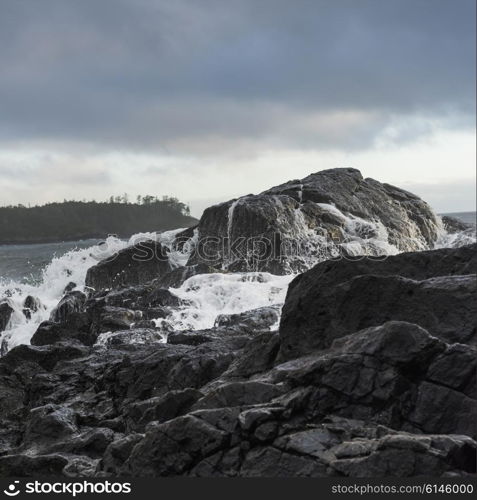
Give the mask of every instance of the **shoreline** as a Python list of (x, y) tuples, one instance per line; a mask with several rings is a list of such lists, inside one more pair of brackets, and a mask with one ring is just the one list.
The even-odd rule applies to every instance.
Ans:
[[(69, 242), (93, 240), (103, 240), (107, 238), (107, 236), (99, 235), (83, 235), (85, 236), (73, 237), (69, 237), (61, 239), (51, 239), (31, 240), (27, 240), (11, 241), (13, 240), (1, 241), (0, 239), (0, 246), (30, 245), (54, 244), (69, 243)], [(128, 238), (125, 236), (117, 235), (118, 238), (123, 239)]]

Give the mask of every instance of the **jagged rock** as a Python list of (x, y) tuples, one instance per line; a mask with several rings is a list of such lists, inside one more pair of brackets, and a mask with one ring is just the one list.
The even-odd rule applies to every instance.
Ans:
[(60, 301), (50, 314), (50, 321), (57, 323), (66, 323), (72, 313), (83, 312), (86, 299), (86, 295), (80, 291), (69, 291)]
[(54, 454), (50, 455), (38, 455), (34, 456), (22, 455), (5, 455), (0, 458), (0, 477), (21, 477), (44, 476), (56, 476), (60, 475), (64, 467), (68, 464), (68, 460), (63, 456), (59, 454)]
[(238, 314), (224, 315), (220, 315), (216, 318), (214, 326), (241, 331), (255, 331), (266, 330), (276, 324), (278, 324), (280, 308), (278, 307), (264, 307), (248, 311)]
[(254, 405), (267, 402), (282, 394), (282, 390), (278, 387), (274, 385), (256, 381), (250, 381), (246, 382), (233, 382), (222, 385), (211, 391), (194, 405), (193, 409), (204, 409)]
[[(364, 179), (358, 170), (347, 168), (321, 171), (298, 181), (292, 181), (264, 192), (259, 195), (250, 195), (211, 207), (205, 210), (197, 228), (198, 241), (187, 265), (202, 263), (231, 271), (267, 271), (277, 274), (306, 270), (309, 264), (332, 256), (335, 244), (350, 241), (359, 241), (366, 244), (371, 254), (383, 254), (379, 245), (388, 243), (403, 251), (421, 250), (433, 246), (439, 234), (439, 222), (428, 205), (418, 197), (401, 189), (369, 179)], [(381, 240), (373, 243), (372, 238)]]
[(37, 298), (30, 295), (28, 295), (25, 299), (24, 303), (23, 304), (23, 309), (22, 311), (25, 316), (27, 319), (31, 319), (32, 314), (37, 312), (42, 307), (41, 301)]
[(196, 389), (186, 388), (187, 389), (171, 391), (160, 397), (151, 398), (131, 405), (126, 409), (126, 420), (128, 429), (137, 432), (144, 432), (145, 428), (148, 423), (153, 421), (162, 422), (175, 418), (189, 411), (193, 404), (202, 397), (202, 393)]
[(464, 222), (454, 217), (450, 216), (442, 216), (442, 220), (445, 230), (449, 233), (455, 233), (468, 230), (472, 225)]
[(77, 478), (84, 477), (93, 477), (98, 467), (99, 459), (92, 459), (88, 457), (82, 457), (75, 458), (70, 458), (67, 465), (62, 469), (62, 474), (67, 477)]
[(127, 330), (119, 330), (112, 332), (107, 332), (99, 337), (97, 341), (98, 344), (111, 347), (114, 346), (123, 346), (141, 344), (149, 344), (161, 342), (164, 342), (164, 337), (161, 331), (150, 327), (144, 327), (134, 324), (134, 328)]
[[(469, 396), (460, 390), (441, 383), (436, 376), (436, 365), (448, 354), (450, 347), (418, 326), (401, 322), (389, 322), (381, 326), (366, 329), (339, 339), (328, 350), (286, 362), (274, 368), (275, 373), (274, 382), (286, 381), (296, 387), (316, 388), (306, 406), (311, 418), (321, 418), (332, 413), (346, 417), (364, 419), (393, 427), (417, 432), (466, 434), (475, 438), (476, 430), (472, 415), (477, 409), (475, 394)], [(461, 388), (470, 386), (473, 374), (466, 367), (454, 374), (453, 386)], [(454, 355), (460, 366), (467, 360), (466, 351), (456, 350)], [(467, 347), (474, 356), (477, 352), (475, 348)], [(435, 382), (428, 381), (428, 372), (434, 378)]]
[(136, 321), (140, 320), (142, 317), (142, 312), (119, 307), (105, 306), (101, 311), (98, 324), (96, 326), (97, 330), (101, 332), (118, 330), (122, 330), (128, 328)]
[(171, 268), (166, 251), (161, 244), (155, 241), (144, 241), (120, 251), (112, 257), (100, 262), (87, 271), (86, 282), (86, 286), (94, 290), (115, 289), (122, 287), (147, 283), (169, 272)]
[(63, 292), (65, 294), (66, 294), (74, 290), (77, 286), (77, 284), (73, 282), (69, 282), (66, 286)]
[(158, 287), (165, 288), (178, 288), (189, 278), (199, 274), (208, 274), (221, 272), (221, 271), (211, 266), (204, 263), (200, 263), (195, 265), (178, 267), (179, 268), (174, 269), (160, 278), (156, 279), (154, 282)]
[[(82, 312), (70, 312), (62, 323), (43, 323), (32, 342), (45, 345), (19, 345), (0, 358), (0, 475), (61, 475), (69, 477), (148, 476), (237, 477), (314, 477), (465, 476), (475, 473), (476, 436), (475, 417), (477, 410), (475, 391), (477, 349), (472, 342), (473, 285), (471, 275), (477, 261), (475, 246), (453, 250), (403, 254), (383, 261), (345, 260), (321, 264), (293, 281), (284, 309), (285, 315), (279, 332), (269, 330), (276, 312), (266, 308), (217, 319), (217, 326), (208, 330), (172, 332), (164, 344), (161, 328), (138, 328), (132, 317), (139, 310), (143, 317), (178, 306), (177, 297), (165, 291), (154, 281), (118, 290), (91, 293)], [(95, 345), (97, 331), (119, 318), (128, 328), (101, 334)]]
[(157, 286), (155, 280), (145, 285), (130, 287), (120, 290), (115, 290), (92, 297), (86, 304), (87, 309), (94, 309), (98, 310), (106, 306), (123, 308), (133, 310), (139, 310), (146, 314), (149, 310), (158, 310), (162, 309), (165, 313), (171, 308), (177, 307), (182, 303), (178, 297), (168, 290)]
[(206, 457), (226, 446), (227, 442), (227, 433), (192, 415), (186, 415), (161, 424), (150, 424), (143, 440), (135, 446), (125, 465), (125, 469), (130, 475), (153, 476), (177, 475), (183, 473), (200, 457)]
[(122, 468), (124, 464), (131, 454), (132, 450), (139, 442), (143, 438), (143, 434), (133, 433), (116, 440), (108, 446), (101, 461), (100, 469), (107, 473), (114, 473)]
[(0, 303), (0, 332), (4, 331), (8, 325), (10, 321), (11, 317), (14, 312), (14, 308), (12, 307), (8, 301), (5, 301)]
[(335, 455), (336, 459), (330, 459), (330, 467), (340, 474), (353, 477), (386, 477), (391, 475), (399, 477), (430, 475), (437, 477), (444, 473), (458, 469), (470, 472), (475, 470), (476, 443), (465, 436), (415, 436), (403, 433), (386, 436), (378, 440), (346, 442), (331, 449), (329, 453)]
[(63, 406), (49, 404), (44, 406), (32, 409), (28, 418), (28, 422), (23, 440), (23, 444), (32, 444), (37, 445), (44, 440), (57, 440), (76, 433), (78, 430), (75, 413), (70, 409)]
[(249, 377), (258, 373), (267, 371), (272, 367), (277, 355), (279, 348), (279, 335), (275, 332), (262, 333), (256, 336), (245, 345), (241, 355), (234, 360), (226, 374), (231, 377)]
[(98, 333), (91, 330), (91, 319), (87, 313), (72, 312), (65, 323), (57, 323), (49, 321), (45, 321), (41, 323), (30, 341), (32, 345), (41, 346), (61, 341), (76, 340), (85, 345), (93, 345), (97, 339)]
[(291, 359), (329, 346), (335, 338), (368, 326), (377, 325), (392, 319), (414, 322), (430, 329), (432, 333), (450, 341), (475, 343), (475, 331), (471, 317), (475, 317), (475, 277), (469, 276), (477, 267), (477, 245), (464, 247), (391, 256), (381, 261), (367, 259), (330, 261), (321, 263), (293, 280), (289, 287), (280, 325), (280, 360)]

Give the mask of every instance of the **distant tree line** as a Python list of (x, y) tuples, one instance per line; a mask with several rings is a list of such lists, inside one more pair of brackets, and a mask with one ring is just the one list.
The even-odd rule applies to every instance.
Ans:
[(105, 202), (65, 200), (61, 203), (50, 203), (39, 206), (28, 206), (21, 205), (0, 207), (0, 244), (62, 241), (92, 238), (103, 238), (110, 234), (116, 234), (120, 237), (128, 237), (138, 232), (161, 231), (182, 227), (190, 227), (198, 221), (190, 215), (190, 208), (176, 198), (167, 196), (160, 198), (151, 195), (139, 196), (132, 203), (126, 193), (119, 196), (112, 196)]

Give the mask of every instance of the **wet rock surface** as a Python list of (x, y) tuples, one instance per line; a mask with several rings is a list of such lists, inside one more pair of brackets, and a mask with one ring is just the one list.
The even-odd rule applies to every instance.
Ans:
[[(270, 307), (219, 317), (213, 329), (165, 333), (161, 329), (141, 324), (160, 310), (165, 317), (181, 304), (179, 298), (156, 282), (157, 276), (144, 283), (131, 270), (132, 284), (81, 296), (70, 289), (48, 322), (41, 325), (30, 345), (16, 346), (0, 359), (0, 476), (80, 476), (305, 477), (336, 476), (365, 477), (432, 475), (464, 476), (475, 473), (476, 441), (476, 411), (475, 277), (476, 245), (468, 247), (402, 254), (383, 260), (360, 259), (323, 262), (295, 279), (290, 286), (279, 330), (277, 308)], [(295, 195), (294, 183), (279, 188), (293, 200), (325, 200), (325, 192), (310, 187)], [(382, 191), (420, 208), (418, 200), (383, 186)], [(359, 204), (362, 182), (350, 173)], [(109, 276), (100, 271), (92, 280)]]
[(171, 267), (168, 258), (166, 250), (161, 244), (155, 241), (149, 240), (140, 242), (132, 246), (122, 250), (110, 258), (102, 261), (88, 270), (86, 278), (86, 286), (96, 291), (107, 289), (114, 289), (122, 287), (147, 283), (171, 271)]
[(5, 300), (1, 302), (0, 303), (0, 332), (4, 331), (9, 323), (13, 313), (14, 313), (14, 309), (13, 308), (8, 301), (9, 300)]
[[(280, 358), (286, 360), (307, 353), (311, 349), (328, 347), (335, 338), (369, 326), (377, 325), (389, 320), (409, 321), (430, 329), (432, 334), (447, 340), (475, 344), (475, 322), (476, 312), (475, 295), (477, 261), (476, 244), (459, 248), (401, 254), (380, 260), (357, 258), (323, 262), (294, 279), (289, 286), (280, 324), (280, 337), (281, 341)], [(453, 311), (449, 304), (454, 304), (457, 310)], [(448, 316), (444, 317), (443, 311), (447, 311)]]
[(383, 184), (373, 179), (364, 179), (358, 169), (342, 168), (321, 171), (300, 180), (294, 180), (268, 190), (258, 195), (251, 195), (207, 208), (197, 226), (198, 244), (188, 263), (192, 265), (201, 263), (231, 271), (266, 271), (276, 274), (305, 271), (311, 262), (330, 257), (336, 244), (365, 241), (369, 252), (378, 255), (383, 253), (382, 243), (388, 244), (400, 251), (415, 251), (433, 247), (440, 233), (439, 222), (426, 202), (413, 194), (388, 184)]

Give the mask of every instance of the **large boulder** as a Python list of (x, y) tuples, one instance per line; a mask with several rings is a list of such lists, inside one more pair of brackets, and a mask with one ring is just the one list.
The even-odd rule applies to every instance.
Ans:
[(135, 245), (122, 250), (113, 256), (100, 262), (96, 265), (88, 269), (85, 283), (87, 287), (96, 291), (100, 290), (120, 288), (133, 285), (144, 284), (162, 276), (171, 271), (171, 267), (166, 250), (161, 244), (155, 241), (150, 240), (138, 243)]
[(266, 191), (258, 195), (250, 195), (208, 208), (204, 213), (197, 228), (197, 243), (187, 265), (202, 263), (230, 271), (267, 271), (277, 274), (304, 271), (312, 264), (335, 255), (340, 247), (344, 247), (355, 253), (368, 253), (372, 255), (380, 255), (391, 252), (420, 250), (432, 248), (442, 230), (441, 224), (429, 206), (417, 196), (393, 186), (370, 179), (364, 179), (358, 170), (346, 168), (321, 171), (303, 179), (289, 182)]
[[(474, 347), (445, 343), (417, 325), (403, 322), (391, 321), (379, 326), (367, 328), (336, 340), (328, 349), (275, 366), (272, 379), (275, 383), (286, 381), (294, 387), (305, 388), (310, 391), (305, 410), (310, 419), (320, 419), (331, 414), (371, 421), (398, 429), (419, 433), (464, 434), (476, 439), (477, 429), (473, 415), (477, 409), (475, 389), (471, 388), (475, 381), (475, 359), (477, 351)], [(443, 372), (452, 364), (456, 363), (446, 377)]]
[(360, 329), (381, 324), (389, 320), (409, 321), (420, 325), (449, 342), (460, 342), (476, 344), (474, 320), (476, 313), (476, 282), (474, 273), (477, 266), (477, 245), (465, 247), (397, 255), (378, 262), (368, 259), (329, 261), (321, 263), (293, 280), (289, 287), (280, 324), (280, 360), (291, 359), (329, 346), (334, 339)]
[(0, 302), (0, 332), (4, 331), (8, 325), (12, 316), (14, 312), (14, 310), (10, 303), (7, 301), (2, 301), (4, 302)]
[(98, 335), (91, 327), (91, 320), (86, 312), (72, 312), (66, 321), (62, 323), (47, 321), (41, 322), (30, 341), (32, 345), (40, 346), (52, 344), (63, 341), (78, 341), (82, 344), (87, 345), (94, 345)]
[(76, 291), (68, 291), (65, 296), (62, 298), (58, 304), (53, 310), (50, 315), (50, 321), (57, 323), (65, 323), (68, 319), (72, 313), (79, 312), (83, 312), (86, 299), (86, 295), (77, 289)]

